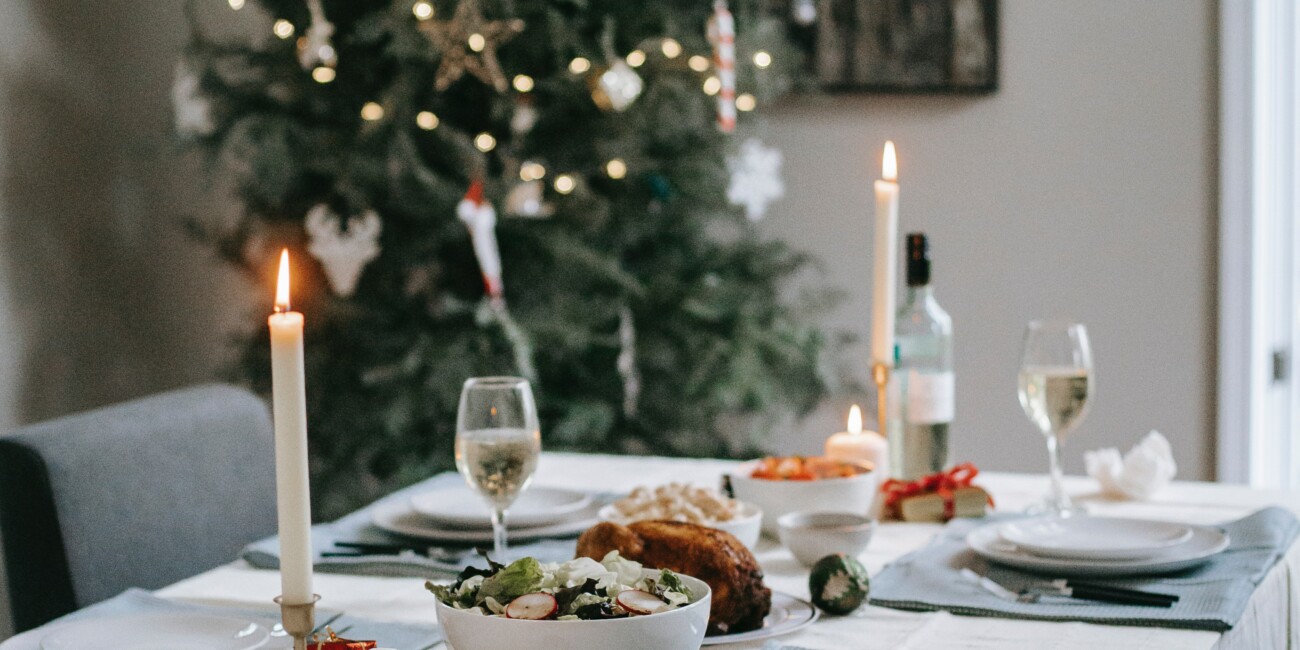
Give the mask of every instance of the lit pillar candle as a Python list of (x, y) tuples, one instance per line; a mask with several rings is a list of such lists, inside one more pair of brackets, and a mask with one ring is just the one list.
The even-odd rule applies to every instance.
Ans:
[(282, 599), (285, 604), (305, 604), (313, 602), (310, 498), (308, 469), (303, 338), (304, 319), (302, 313), (289, 311), (289, 274), (288, 253), (286, 249), (281, 256), (274, 314), (268, 318), (271, 342), (274, 433)]
[(882, 179), (875, 181), (875, 193), (876, 199), (875, 222), (871, 351), (873, 363), (882, 363), (891, 368), (894, 364), (894, 344), (896, 289), (896, 247), (898, 219), (899, 186), (897, 182), (897, 163), (893, 141), (886, 141), (882, 163)]
[(888, 475), (887, 458), (888, 460), (887, 443), (883, 436), (876, 432), (863, 430), (861, 409), (854, 404), (849, 413), (847, 424), (847, 431), (834, 434), (825, 442), (825, 455), (838, 460), (869, 463), (876, 471), (877, 475), (884, 476)]

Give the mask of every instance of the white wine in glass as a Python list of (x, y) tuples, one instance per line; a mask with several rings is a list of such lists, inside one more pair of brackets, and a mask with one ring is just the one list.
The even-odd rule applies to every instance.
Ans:
[(1019, 401), (1026, 415), (1046, 438), (1049, 457), (1050, 491), (1043, 510), (1057, 516), (1069, 516), (1077, 511), (1062, 486), (1062, 471), (1059, 458), (1059, 442), (1073, 431), (1086, 414), (1094, 379), (1091, 352), (1086, 329), (1082, 324), (1045, 321), (1033, 321), (1026, 328), (1018, 385)]
[(495, 556), (502, 561), (507, 547), (507, 532), (506, 519), (509, 508), (530, 482), (536, 470), (541, 449), (540, 432), (537, 413), (530, 386), (526, 379), (511, 377), (488, 377), (468, 379), (463, 389), (458, 414), (455, 452), (457, 467), (469, 485), (483, 497), (491, 511)]

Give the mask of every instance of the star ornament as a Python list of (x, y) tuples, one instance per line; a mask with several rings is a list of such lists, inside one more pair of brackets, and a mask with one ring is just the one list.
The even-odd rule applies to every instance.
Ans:
[(500, 93), (509, 89), (508, 81), (500, 66), (496, 53), (496, 48), (525, 29), (523, 20), (486, 20), (483, 16), (478, 0), (460, 0), (452, 17), (445, 21), (425, 20), (418, 23), (420, 29), (440, 53), (441, 57), (435, 80), (435, 89), (444, 91), (468, 72)]

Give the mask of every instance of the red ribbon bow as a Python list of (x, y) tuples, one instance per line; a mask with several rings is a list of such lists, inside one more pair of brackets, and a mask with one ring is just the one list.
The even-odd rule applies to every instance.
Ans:
[[(944, 501), (944, 520), (953, 518), (955, 514), (954, 492), (961, 488), (969, 487), (980, 470), (972, 463), (968, 462), (955, 466), (948, 470), (931, 474), (910, 482), (896, 479), (889, 479), (882, 484), (880, 489), (884, 496), (884, 509), (887, 516), (896, 519), (901, 519), (900, 502), (909, 497), (933, 493), (939, 495)], [(992, 505), (991, 496), (988, 502)]]

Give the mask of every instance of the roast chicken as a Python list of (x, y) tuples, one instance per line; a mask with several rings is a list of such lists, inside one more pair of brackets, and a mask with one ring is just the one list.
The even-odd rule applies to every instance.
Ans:
[(612, 550), (649, 568), (667, 569), (702, 580), (713, 589), (708, 634), (719, 634), (748, 631), (760, 628), (771, 607), (771, 591), (763, 583), (763, 574), (753, 554), (730, 533), (689, 523), (664, 521), (642, 521), (625, 526), (608, 522), (601, 523), (587, 530), (578, 540), (576, 555), (600, 560)]

